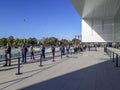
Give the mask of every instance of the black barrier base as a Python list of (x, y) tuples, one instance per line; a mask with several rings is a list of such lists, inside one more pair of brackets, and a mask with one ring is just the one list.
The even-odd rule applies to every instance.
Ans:
[(16, 75), (22, 75), (24, 73), (16, 73)]
[(42, 67), (44, 65), (39, 65), (39, 67)]

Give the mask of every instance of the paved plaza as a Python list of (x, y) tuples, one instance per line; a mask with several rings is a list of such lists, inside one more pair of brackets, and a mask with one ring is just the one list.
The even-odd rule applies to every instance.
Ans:
[(82, 52), (75, 54), (69, 55), (69, 57), (64, 56), (62, 60), (60, 57), (56, 57), (54, 63), (50, 57), (49, 59), (44, 61), (42, 67), (39, 67), (39, 58), (34, 61), (30, 61), (26, 64), (22, 64), (21, 66), (21, 70), (20, 70), (22, 74), (20, 75), (16, 75), (17, 71), (17, 62), (14, 62), (12, 66), (10, 67), (2, 67), (2, 64), (0, 64), (0, 90), (120, 90), (120, 69), (119, 67), (115, 67), (115, 63), (112, 62), (106, 53), (104, 53), (104, 49), (99, 47), (97, 51), (94, 50)]

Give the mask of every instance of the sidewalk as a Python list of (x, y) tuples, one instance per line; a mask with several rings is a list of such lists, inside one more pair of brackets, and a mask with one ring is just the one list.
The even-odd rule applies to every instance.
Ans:
[[(60, 59), (60, 57), (55, 58), (56, 62), (52, 62), (52, 60), (50, 60), (43, 62), (44, 67), (39, 67), (39, 62), (29, 63), (31, 64), (25, 64), (21, 66), (21, 72), (24, 74), (20, 75), (15, 75), (16, 71), (17, 73), (17, 68), (8, 70), (6, 71), (1, 71), (0, 74), (0, 90), (14, 90), (18, 89), (25, 90), (120, 90), (120, 68), (116, 68), (114, 64), (104, 52), (103, 48), (100, 48), (96, 51), (88, 51), (81, 53), (77, 54), (73, 54), (69, 56), (69, 58), (64, 57), (63, 59)], [(17, 66), (15, 66), (10, 67), (13, 68)]]

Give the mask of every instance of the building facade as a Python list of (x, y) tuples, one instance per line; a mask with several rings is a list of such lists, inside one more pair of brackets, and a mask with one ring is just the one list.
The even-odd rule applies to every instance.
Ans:
[(75, 8), (79, 14), (82, 19), (82, 42), (120, 42), (120, 0), (71, 0), (72, 3)]

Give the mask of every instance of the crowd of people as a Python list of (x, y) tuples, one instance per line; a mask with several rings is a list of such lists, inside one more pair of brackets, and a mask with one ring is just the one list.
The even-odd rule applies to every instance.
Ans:
[[(72, 53), (70, 54), (74, 53), (74, 54), (79, 52), (86, 51), (87, 46), (89, 51), (91, 47), (88, 45), (88, 46), (85, 44), (77, 44), (73, 45), (65, 44), (61, 44), (59, 48), (60, 48), (61, 56), (61, 60), (64, 54), (65, 55), (67, 56), (65, 57), (69, 57), (68, 54)], [(28, 48), (25, 43), (22, 45), (20, 52), (21, 50), (22, 63), (26, 63), (27, 61), (27, 52), (29, 51), (30, 53), (30, 58), (31, 60), (35, 60), (34, 51), (35, 51), (34, 48), (34, 44), (30, 44), (29, 50), (28, 49)], [(4, 66), (11, 66), (11, 48), (10, 44), (6, 43), (8, 44), (3, 48), (5, 52), (5, 62)], [(40, 65), (42, 65), (42, 60), (45, 59), (45, 49), (46, 49), (44, 45), (42, 43), (40, 46)], [(51, 51), (53, 59), (53, 62), (56, 60), (54, 59), (55, 57), (55, 51), (56, 53), (55, 45), (51, 45)], [(95, 49), (96, 51), (96, 47), (95, 45)]]

